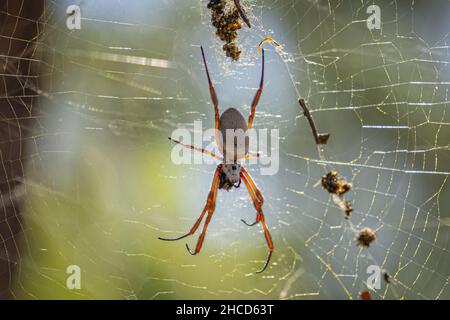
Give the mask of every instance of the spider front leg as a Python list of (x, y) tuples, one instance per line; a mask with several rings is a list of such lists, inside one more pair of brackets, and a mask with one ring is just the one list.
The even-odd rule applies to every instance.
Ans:
[[(191, 235), (195, 233), (199, 226), (204, 216), (207, 211), (211, 211), (211, 208), (215, 208), (215, 201), (218, 187), (219, 183), (219, 179), (221, 170), (220, 166), (218, 166), (215, 172), (210, 192), (209, 193), (205, 206), (200, 216), (195, 223), (189, 232), (179, 237), (175, 238), (165, 238), (159, 237), (158, 239), (166, 241), (175, 241), (180, 240)], [(215, 210), (213, 209), (212, 209), (213, 212)]]
[(219, 145), (219, 140), (220, 138), (218, 132), (220, 122), (219, 119), (220, 119), (218, 105), (218, 101), (216, 93), (213, 85), (211, 80), (203, 48), (201, 45), (201, 49), (202, 57), (207, 77), (209, 88), (211, 99), (214, 106), (215, 120), (215, 127), (216, 131), (215, 134), (216, 144)]
[[(265, 217), (260, 204), (255, 196), (255, 195), (250, 182), (247, 180), (246, 175), (242, 172), (241, 177), (241, 178), (244, 182), (252, 198), (255, 207), (258, 213), (257, 218), (255, 224), (258, 222), (261, 222), (263, 229), (266, 241), (268, 245), (269, 249), (269, 253), (263, 268), (256, 272), (257, 273), (261, 273), (266, 269), (269, 264), (274, 248), (270, 233), (265, 222)], [(250, 175), (247, 174), (250, 179), (251, 179)]]
[(260, 99), (262, 93), (264, 80), (264, 65), (265, 61), (264, 54), (264, 49), (262, 49), (262, 62), (261, 77), (259, 87), (252, 101), (250, 115), (248, 121), (248, 129), (252, 128), (252, 125), (255, 114), (256, 107)]

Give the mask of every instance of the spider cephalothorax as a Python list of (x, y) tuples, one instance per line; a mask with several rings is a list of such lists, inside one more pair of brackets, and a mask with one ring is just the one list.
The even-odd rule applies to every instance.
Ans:
[(232, 164), (222, 164), (221, 167), (220, 180), (219, 185), (219, 189), (224, 189), (228, 191), (233, 187), (237, 188), (240, 186), (241, 182), (240, 173), (241, 175), (241, 165), (236, 163)]
[[(248, 190), (257, 213), (255, 221), (250, 224), (242, 220), (246, 224), (250, 226), (261, 223), (269, 249), (269, 253), (266, 262), (260, 272), (264, 271), (268, 267), (273, 250), (273, 243), (269, 231), (265, 222), (265, 218), (262, 208), (264, 200), (260, 192), (252, 178), (240, 162), (240, 160), (259, 156), (259, 154), (248, 154), (248, 141), (247, 130), (251, 129), (256, 108), (262, 92), (264, 76), (264, 50), (262, 50), (262, 67), (260, 84), (252, 102), (250, 115), (247, 122), (237, 109), (233, 108), (229, 108), (219, 116), (218, 102), (214, 87), (211, 81), (203, 50), (201, 47), (202, 55), (208, 81), (210, 94), (214, 107), (215, 117), (216, 141), (222, 156), (217, 155), (207, 150), (190, 145), (184, 144), (176, 140), (171, 140), (193, 150), (199, 151), (221, 161), (215, 171), (212, 184), (204, 209), (194, 225), (189, 232), (182, 236), (174, 239), (160, 238), (158, 239), (171, 241), (182, 239), (195, 233), (207, 212), (208, 212), (203, 228), (194, 251), (191, 251), (187, 245), (186, 245), (189, 252), (194, 255), (200, 252), (205, 236), (208, 225), (214, 212), (217, 194), (218, 189), (224, 189), (228, 191), (234, 187), (238, 189), (242, 180)], [(231, 132), (233, 135), (226, 135)]]

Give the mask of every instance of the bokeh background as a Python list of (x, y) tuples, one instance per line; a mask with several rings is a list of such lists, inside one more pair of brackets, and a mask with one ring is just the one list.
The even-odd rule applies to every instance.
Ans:
[[(380, 289), (371, 291), (374, 299), (449, 299), (449, 177), (450, 172), (449, 57), (450, 5), (448, 1), (242, 1), (253, 24), (238, 31), (242, 57), (237, 63), (225, 57), (211, 24), (207, 1), (47, 1), (9, 0), (0, 5), (0, 57), (3, 65), (0, 107), (1, 155), (0, 289), (2, 298), (46, 299), (357, 299), (359, 292), (367, 290), (367, 266), (376, 265), (391, 274), (391, 283), (382, 282)], [(259, 82), (261, 62), (256, 50), (259, 42), (269, 35), (278, 41), (282, 47), (266, 46), (266, 80), (254, 123), (256, 129), (280, 129), (280, 171), (274, 176), (262, 176), (257, 166), (248, 167), (265, 198), (264, 211), (276, 246), (271, 265), (263, 274), (254, 274), (264, 262), (268, 251), (259, 225), (249, 229), (239, 219), (251, 220), (256, 214), (245, 188), (219, 193), (216, 209), (201, 253), (194, 257), (187, 253), (184, 242), (194, 245), (197, 235), (179, 242), (162, 242), (156, 238), (176, 236), (188, 230), (201, 212), (209, 190), (215, 165), (175, 165), (171, 160), (172, 145), (167, 139), (176, 128), (193, 129), (194, 120), (202, 120), (203, 129), (212, 128), (214, 116), (199, 48), (203, 44), (222, 111), (232, 105), (246, 115)], [(355, 209), (349, 221), (325, 191), (315, 185), (322, 175), (334, 169), (354, 185), (348, 197)], [(330, 142), (318, 149), (297, 101), (300, 96), (307, 99), (319, 131), (331, 133)], [(369, 227), (377, 231), (378, 240), (368, 249), (357, 247), (354, 241), (358, 228)], [(66, 8), (73, 3), (81, 8), (81, 30), (66, 29)], [(382, 30), (369, 30), (366, 25), (368, 5), (380, 5)], [(67, 266), (78, 265), (82, 272), (80, 291), (66, 288)]]

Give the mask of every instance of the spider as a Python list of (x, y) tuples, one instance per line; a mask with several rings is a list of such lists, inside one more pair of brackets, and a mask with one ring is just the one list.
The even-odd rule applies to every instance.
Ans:
[(255, 208), (257, 212), (256, 220), (251, 224), (242, 219), (240, 220), (248, 226), (253, 226), (260, 222), (269, 248), (269, 252), (265, 263), (262, 268), (257, 273), (263, 272), (269, 264), (274, 248), (270, 233), (266, 224), (264, 214), (262, 208), (264, 202), (263, 197), (249, 173), (239, 161), (243, 159), (247, 159), (260, 156), (257, 154), (248, 154), (248, 141), (247, 136), (243, 152), (237, 153), (236, 146), (236, 141), (234, 150), (226, 150), (226, 137), (225, 132), (229, 130), (245, 132), (252, 127), (256, 107), (260, 99), (263, 88), (264, 76), (264, 50), (262, 50), (262, 60), (261, 75), (259, 87), (251, 103), (251, 110), (247, 123), (241, 113), (237, 109), (230, 107), (219, 116), (218, 100), (209, 73), (203, 48), (201, 47), (202, 56), (208, 82), (211, 99), (214, 107), (215, 117), (215, 136), (216, 142), (223, 157), (217, 155), (207, 150), (190, 145), (184, 144), (176, 140), (169, 139), (187, 148), (201, 152), (221, 161), (222, 161), (217, 167), (214, 174), (212, 185), (203, 210), (199, 217), (189, 232), (177, 238), (165, 238), (159, 237), (160, 240), (171, 241), (180, 240), (195, 233), (207, 212), (208, 212), (202, 231), (199, 237), (194, 251), (191, 251), (186, 243), (186, 248), (190, 254), (195, 255), (200, 252), (204, 240), (208, 225), (210, 222), (215, 209), (216, 199), (218, 189), (224, 189), (228, 191), (234, 187), (238, 188), (243, 181), (252, 199)]

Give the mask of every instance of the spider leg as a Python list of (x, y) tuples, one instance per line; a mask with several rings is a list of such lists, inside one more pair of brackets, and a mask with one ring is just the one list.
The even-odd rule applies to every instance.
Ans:
[(259, 203), (255, 197), (253, 193), (253, 191), (251, 187), (251, 183), (249, 182), (244, 174), (242, 174), (242, 179), (244, 182), (249, 192), (252, 197), (254, 204), (255, 207), (258, 212), (257, 222), (260, 221), (262, 225), (266, 241), (268, 245), (269, 249), (269, 253), (263, 268), (256, 272), (257, 273), (261, 273), (266, 269), (269, 264), (273, 251), (274, 248), (270, 233), (265, 222), (265, 217)]
[(243, 157), (243, 159), (259, 158), (260, 157), (260, 153), (258, 152), (259, 153), (248, 154)]
[(215, 127), (216, 131), (215, 134), (216, 144), (219, 145), (219, 130), (218, 132), (219, 126), (219, 118), (218, 101), (216, 93), (213, 85), (211, 80), (203, 48), (201, 45), (201, 51), (206, 73), (209, 86), (210, 95), (214, 106), (215, 118)]
[[(179, 237), (175, 238), (166, 238), (158, 237), (158, 239), (166, 241), (175, 241), (180, 240), (191, 235), (195, 233), (199, 226), (206, 212), (210, 209), (213, 202), (212, 203), (213, 195), (215, 198), (215, 193), (216, 193), (219, 182), (220, 172), (219, 167), (218, 167), (215, 172), (210, 192), (209, 193), (205, 206), (201, 214), (189, 232)], [(214, 201), (215, 203), (215, 199), (214, 197)]]
[(219, 156), (207, 150), (190, 145), (185, 144), (177, 140), (173, 139), (169, 137), (168, 139), (187, 148), (206, 154), (216, 159), (221, 161), (223, 160), (222, 157)]
[(261, 78), (259, 88), (254, 97), (251, 106), (251, 112), (248, 121), (248, 127), (249, 129), (252, 128), (252, 124), (255, 114), (256, 107), (258, 103), (262, 92), (264, 79), (264, 60), (265, 62), (264, 53), (264, 49), (262, 49), (262, 65)]
[(246, 185), (255, 207), (257, 211), (257, 215), (255, 220), (252, 224), (247, 222), (243, 219), (241, 219), (242, 222), (248, 226), (253, 226), (260, 222), (260, 214), (262, 205), (258, 199), (256, 198), (254, 190), (243, 172), (241, 172), (241, 180), (243, 180)]
[(245, 177), (246, 177), (250, 184), (252, 188), (255, 192), (256, 196), (258, 199), (261, 207), (263, 206), (264, 200), (261, 193), (260, 192), (252, 178), (245, 168), (246, 167), (241, 167), (241, 171)]
[(221, 166), (219, 166), (216, 170), (215, 183), (214, 182), (213, 187), (211, 190), (212, 195), (211, 193), (210, 205), (208, 208), (208, 214), (205, 221), (202, 232), (199, 237), (194, 251), (191, 251), (188, 245), (186, 243), (186, 247), (188, 251), (191, 255), (195, 255), (199, 253), (200, 251), (206, 234), (207, 228), (210, 222), (215, 209), (216, 198), (218, 189), (219, 182), (219, 178), (221, 171)]
[(274, 248), (270, 233), (269, 232), (266, 224), (264, 215), (261, 210), (261, 224), (262, 224), (266, 240), (269, 247), (269, 253), (265, 263), (262, 269), (259, 270), (255, 273), (261, 273), (266, 269), (269, 264), (273, 251)]
[(252, 223), (249, 223), (243, 219), (240, 220), (246, 225), (250, 227), (254, 226), (255, 225), (260, 221), (257, 219)]

